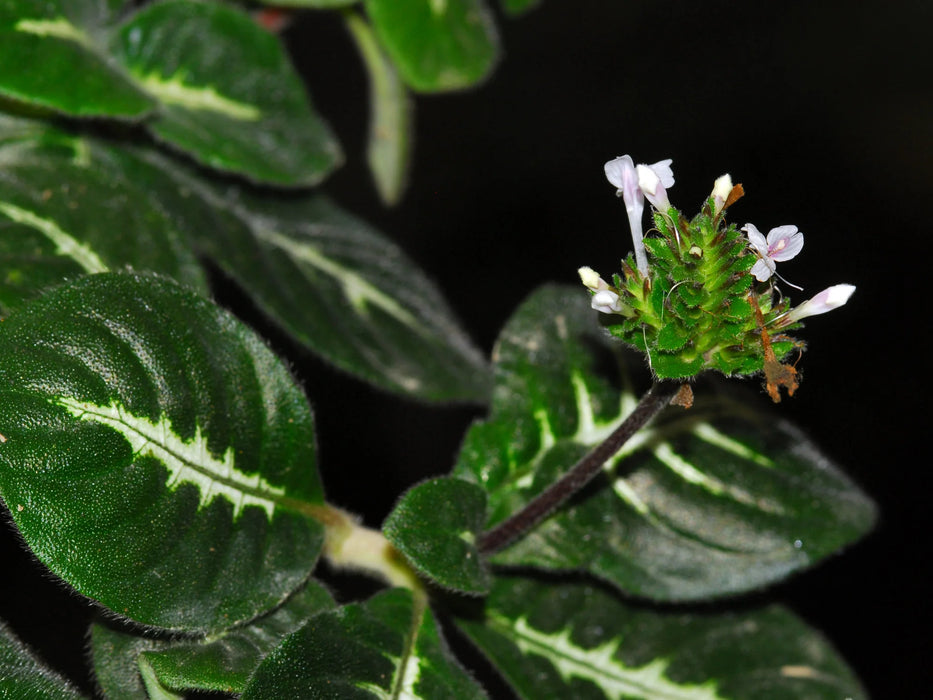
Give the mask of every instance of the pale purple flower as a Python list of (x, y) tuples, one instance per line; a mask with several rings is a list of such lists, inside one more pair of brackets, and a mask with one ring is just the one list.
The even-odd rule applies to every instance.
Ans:
[(776, 263), (790, 260), (800, 252), (804, 243), (804, 236), (794, 225), (784, 225), (771, 229), (766, 239), (754, 225), (749, 223), (742, 228), (759, 257), (751, 271), (757, 280), (763, 282), (767, 280), (776, 273)]
[[(625, 155), (607, 162), (604, 167), (606, 176), (610, 183), (617, 188), (617, 195), (623, 197), (632, 235), (637, 268), (643, 274), (647, 274), (648, 270), (647, 258), (643, 240), (642, 218), (644, 207), (644, 200), (646, 193), (652, 203), (662, 204), (666, 202), (668, 207), (666, 188), (673, 186), (674, 180), (670, 165), (672, 159), (667, 159), (651, 165), (640, 165), (636, 168), (631, 156)], [(647, 192), (640, 186), (642, 178), (651, 192)], [(643, 169), (649, 172), (644, 174)]]
[(838, 284), (825, 289), (793, 309), (783, 317), (785, 323), (793, 323), (807, 317), (822, 314), (844, 305), (856, 289), (852, 284)]

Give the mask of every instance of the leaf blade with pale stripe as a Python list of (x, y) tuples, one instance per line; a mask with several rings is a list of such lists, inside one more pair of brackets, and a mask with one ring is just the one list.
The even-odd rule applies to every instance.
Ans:
[[(664, 600), (693, 600), (735, 593), (766, 585), (810, 565), (860, 537), (873, 525), (874, 505), (793, 426), (749, 404), (714, 395), (701, 397), (690, 411), (673, 407), (628, 442), (587, 489), (530, 533), (493, 557), (493, 563), (561, 570), (587, 570), (629, 593)], [(548, 286), (532, 296), (505, 327), (497, 345), (497, 381), (490, 418), (471, 427), (452, 476), (473, 480), (489, 493), (489, 528), (519, 509), (607, 436), (633, 408), (636, 399), (613, 365), (625, 361), (598, 325), (584, 293)]]
[(599, 587), (578, 583), (539, 582), (528, 579), (504, 577), (497, 579), (482, 616), (456, 619), (457, 626), (481, 649), (512, 686), (520, 698), (569, 697), (591, 700), (602, 698), (614, 700), (752, 700), (764, 697), (777, 700), (868, 698), (856, 677), (822, 636), (786, 610), (777, 605), (741, 613), (703, 614), (640, 610)]
[(275, 607), (307, 578), (321, 549), (323, 492), (315, 464), (313, 421), (307, 401), (286, 370), (255, 335), (210, 302), (168, 280), (149, 275), (108, 273), (86, 277), (54, 290), (16, 312), (0, 328), (0, 420), (0, 492), (24, 538), (39, 560), (81, 593), (142, 624), (195, 632), (220, 631)]

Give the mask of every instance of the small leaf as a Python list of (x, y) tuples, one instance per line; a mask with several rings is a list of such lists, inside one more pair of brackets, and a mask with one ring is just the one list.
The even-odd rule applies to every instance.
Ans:
[(370, 93), (370, 122), (367, 152), (368, 162), (381, 198), (388, 205), (394, 205), (400, 200), (406, 184), (411, 151), (413, 104), (404, 85), (374, 36), (371, 28), (357, 13), (347, 13), (346, 18), (347, 25), (355, 41), (369, 73)]
[(17, 312), (0, 325), (0, 465), (0, 492), (21, 534), (39, 560), (84, 595), (141, 624), (195, 632), (219, 632), (277, 606), (309, 576), (322, 545), (323, 527), (318, 523), (324, 497), (315, 465), (313, 421), (306, 399), (281, 362), (253, 334), (224, 311), (168, 280), (147, 275), (106, 273), (83, 278), (52, 291)]
[(418, 571), (442, 587), (470, 594), (483, 594), (489, 591), (490, 576), (476, 548), (476, 540), (484, 525), (486, 513), (486, 494), (480, 487), (461, 479), (437, 478), (417, 485), (404, 494), (383, 525), (384, 534)]
[(154, 135), (212, 168), (245, 176), (252, 181), (285, 186), (305, 186), (320, 183), (342, 160), (341, 150), (329, 127), (311, 108), (304, 86), (290, 63), (278, 38), (259, 27), (247, 14), (225, 4), (184, 0), (167, 0), (143, 8), (118, 29), (111, 46), (114, 57), (123, 64), (143, 88), (163, 104), (159, 115), (146, 123)]
[(422, 599), (414, 599), (410, 590), (391, 589), (378, 594), (365, 603), (348, 605), (335, 611), (318, 615), (310, 623), (287, 638), (257, 669), (242, 696), (243, 700), (294, 698), (423, 698), (430, 700), (441, 698), (473, 699), (487, 697), (448, 652), (431, 613)]
[(49, 668), (28, 649), (15, 635), (4, 622), (0, 619), (0, 698), (28, 698), (32, 700), (65, 700), (83, 698), (81, 693), (57, 673)]
[(96, 681), (108, 697), (131, 698), (147, 698), (143, 675), (147, 674), (165, 693), (192, 690), (209, 690), (234, 693), (242, 691), (249, 677), (265, 656), (286, 636), (296, 630), (316, 614), (334, 607), (334, 602), (324, 587), (312, 581), (278, 610), (248, 625), (238, 627), (209, 640), (160, 640), (123, 633), (99, 624), (92, 625), (91, 636)]
[[(692, 600), (745, 591), (771, 583), (809, 566), (862, 536), (874, 524), (874, 504), (793, 426), (747, 403), (700, 391), (693, 409), (669, 408), (611, 459), (594, 483), (529, 534), (493, 557), (494, 563), (567, 571), (585, 570), (630, 593), (662, 600)], [(453, 475), (481, 485), (489, 493), (489, 528), (520, 509), (614, 430), (635, 405), (619, 348), (600, 328), (584, 291), (546, 286), (527, 300), (505, 327), (496, 346), (496, 383), (490, 417), (469, 430)]]
[(0, 7), (0, 96), (77, 117), (107, 117), (137, 120), (149, 113), (157, 104), (113, 63), (94, 39), (102, 30), (109, 18), (105, 3), (58, 0), (5, 0)]
[(459, 89), (475, 85), (489, 75), (498, 58), (498, 36), (489, 10), (481, 0), (366, 0), (365, 7), (376, 32), (406, 83), (415, 90), (431, 92)]
[[(161, 272), (207, 295), (207, 280), (194, 252), (158, 201), (135, 182), (132, 170), (113, 168), (103, 173), (93, 152), (114, 150), (103, 142), (80, 139), (52, 129), (37, 134), (35, 138), (16, 140), (14, 124), (0, 125), (0, 161), (0, 269), (0, 310), (11, 310), (46, 288), (78, 275), (128, 267)], [(4, 126), (10, 126), (11, 139), (3, 140)]]
[(498, 578), (481, 620), (457, 620), (457, 625), (482, 650), (513, 687), (519, 697), (531, 700), (548, 697), (591, 699), (750, 700), (811, 700), (868, 697), (855, 676), (822, 636), (779, 605), (737, 614), (701, 614), (667, 613), (633, 608), (597, 587), (578, 584), (542, 583), (521, 579)]

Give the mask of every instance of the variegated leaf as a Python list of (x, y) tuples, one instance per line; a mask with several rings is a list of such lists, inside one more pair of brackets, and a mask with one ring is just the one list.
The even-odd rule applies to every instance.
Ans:
[[(492, 559), (496, 563), (560, 570), (586, 570), (633, 594), (666, 600), (690, 600), (739, 592), (766, 585), (810, 565), (864, 535), (876, 516), (873, 503), (796, 428), (751, 401), (739, 402), (715, 393), (701, 393), (693, 409), (671, 408), (624, 446), (594, 483), (537, 528)], [(475, 481), (488, 491), (490, 505), (489, 528), (515, 512), (608, 436), (637, 402), (628, 382), (627, 358), (599, 327), (584, 291), (546, 286), (526, 301), (504, 328), (496, 348), (496, 381), (491, 416), (470, 429), (452, 475)]]
[(324, 586), (312, 581), (273, 613), (251, 623), (208, 638), (192, 639), (185, 638), (155, 639), (148, 635), (139, 636), (111, 628), (102, 623), (93, 624), (90, 635), (96, 681), (107, 696), (124, 700), (146, 700), (157, 693), (173, 695), (189, 690), (202, 690), (234, 693), (242, 691), (249, 677), (265, 656), (286, 636), (300, 627), (315, 615), (335, 606)]
[(397, 698), (435, 700), (439, 698), (466, 700), (486, 697), (481, 689), (457, 663), (447, 649), (434, 619), (423, 598), (415, 598), (409, 590), (392, 589), (378, 594), (364, 603), (347, 605), (333, 612), (318, 615), (310, 623), (287, 638), (258, 668), (241, 697), (245, 700), (296, 698), (375, 698), (386, 700)]
[(526, 579), (505, 577), (497, 579), (481, 619), (457, 619), (457, 624), (486, 655), (522, 699), (571, 698), (582, 700), (815, 700), (868, 699), (864, 689), (825, 638), (779, 605), (743, 613), (703, 614), (636, 609), (596, 586), (574, 583), (538, 582)]
[(277, 606), (308, 577), (322, 546), (323, 493), (316, 469), (313, 421), (306, 399), (285, 368), (254, 334), (212, 303), (166, 279), (148, 275), (106, 273), (84, 277), (44, 295), (4, 321), (0, 333), (0, 492), (19, 531), (38, 559), (77, 590), (119, 614), (146, 625), (198, 632), (224, 630)]

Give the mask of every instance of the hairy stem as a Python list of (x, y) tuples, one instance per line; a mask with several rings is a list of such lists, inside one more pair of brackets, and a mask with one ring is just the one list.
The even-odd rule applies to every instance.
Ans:
[(380, 531), (371, 529), (359, 524), (353, 516), (335, 507), (329, 507), (332, 518), (327, 524), (325, 540), (324, 555), (330, 564), (338, 569), (359, 571), (381, 579), (391, 585), (409, 588), (416, 594), (416, 598), (423, 593), (423, 586), (415, 573), (407, 563), (404, 558), (384, 536)]
[(480, 536), (478, 545), (481, 553), (490, 554), (504, 548), (534, 528), (571, 497), (587, 485), (602, 469), (604, 464), (633, 436), (663, 409), (668, 405), (681, 386), (674, 382), (656, 382), (619, 426), (606, 439), (587, 454), (562, 477), (528, 503), (524, 508)]

